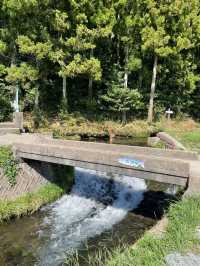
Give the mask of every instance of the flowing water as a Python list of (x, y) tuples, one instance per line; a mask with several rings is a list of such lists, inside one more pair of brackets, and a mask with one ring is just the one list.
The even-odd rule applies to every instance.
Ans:
[(29, 217), (25, 217), (0, 226), (0, 266), (52, 266), (69, 265), (66, 259), (78, 253), (81, 266), (92, 266), (87, 260), (88, 254), (92, 257), (100, 251), (106, 249), (112, 250), (121, 244), (130, 245), (134, 243), (145, 231), (155, 223), (155, 216), (158, 217), (153, 207), (161, 201), (165, 201), (165, 194), (160, 194), (154, 191), (161, 190), (174, 193), (174, 191), (162, 184), (152, 184), (141, 179), (113, 174), (104, 173), (76, 168), (75, 171), (75, 181), (70, 194), (64, 196), (57, 201), (44, 207), (37, 213)]
[[(47, 265), (51, 266), (62, 265), (67, 255), (77, 250), (84, 253), (85, 243), (92, 243), (88, 246), (93, 246), (94, 251), (101, 242), (110, 246), (111, 241), (114, 246), (118, 242), (117, 238), (127, 237), (127, 230), (133, 242), (135, 231), (143, 232), (145, 228), (152, 224), (152, 220), (146, 218), (145, 222), (141, 222), (143, 218), (137, 218), (128, 212), (136, 208), (143, 198), (143, 194), (146, 190), (146, 185), (144, 180), (134, 178), (125, 176), (121, 177), (117, 175), (98, 173), (94, 171), (79, 169), (77, 168), (75, 174), (75, 183), (70, 194), (64, 196), (56, 202), (45, 207), (37, 214), (30, 217), (25, 217), (21, 219), (2, 226), (0, 228), (1, 235), (0, 236), (0, 265)], [(122, 231), (122, 226), (127, 228)], [(130, 242), (129, 237), (125, 242)], [(105, 237), (106, 241), (101, 240)]]

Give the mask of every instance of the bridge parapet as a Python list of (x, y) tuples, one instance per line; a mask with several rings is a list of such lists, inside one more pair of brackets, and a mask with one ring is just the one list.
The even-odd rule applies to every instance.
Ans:
[(85, 142), (66, 140), (61, 140), (48, 138), (40, 138), (39, 142), (42, 144), (57, 146), (79, 148), (79, 147), (87, 149), (94, 149), (113, 152), (118, 152), (120, 149), (120, 152), (130, 153), (143, 154), (148, 156), (165, 157), (174, 159), (191, 160), (198, 160), (199, 156), (197, 152), (184, 151), (178, 150), (171, 150), (146, 147), (132, 146), (113, 144), (99, 143), (89, 142)]
[(21, 158), (26, 159), (43, 161), (85, 168), (100, 171), (117, 173), (145, 179), (154, 180), (161, 182), (175, 184), (184, 186), (187, 184), (190, 173), (190, 162), (197, 160), (198, 157), (196, 153), (189, 153), (181, 151), (168, 151), (157, 149), (146, 148), (118, 145), (114, 145), (93, 143), (83, 142), (50, 140), (46, 139), (44, 143), (31, 144), (17, 143), (15, 145), (16, 155)]

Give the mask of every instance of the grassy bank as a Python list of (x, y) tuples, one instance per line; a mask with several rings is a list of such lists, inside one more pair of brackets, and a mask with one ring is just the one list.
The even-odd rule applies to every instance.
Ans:
[[(129, 247), (123, 247), (119, 248), (114, 251), (109, 251), (108, 249), (102, 250), (96, 256), (88, 257), (88, 265), (93, 266), (167, 266), (165, 259), (166, 255), (176, 252), (185, 253), (189, 252), (200, 253), (200, 239), (197, 235), (197, 230), (200, 224), (200, 196), (194, 196), (172, 204), (168, 213), (168, 224), (165, 232), (162, 236), (153, 234), (147, 231), (144, 236), (133, 246)], [(81, 263), (77, 254), (76, 256), (66, 258), (66, 265), (77, 266), (81, 266)]]
[(41, 206), (50, 202), (52, 202), (59, 198), (64, 192), (64, 189), (55, 184), (48, 184), (41, 188), (37, 191), (32, 193), (27, 193), (23, 196), (11, 201), (7, 200), (0, 200), (0, 222), (2, 222), (6, 220), (8, 220), (13, 217), (20, 217), (24, 215), (31, 214), (38, 210)]
[(167, 121), (166, 119), (162, 119), (162, 120), (156, 123), (156, 127), (161, 130), (167, 132), (174, 137), (179, 141), (189, 150), (191, 150), (196, 151), (200, 153), (200, 123), (196, 122), (192, 119), (178, 120)]
[(132, 265), (141, 266), (157, 266), (166, 265), (165, 260), (165, 256), (169, 254), (177, 251), (182, 253), (193, 252), (200, 252), (200, 239), (197, 238), (197, 229), (200, 224), (200, 196), (195, 196), (190, 198), (185, 199), (171, 206), (168, 215), (169, 222), (165, 233), (162, 238), (156, 237), (149, 233), (146, 233), (143, 238), (138, 241), (136, 245), (132, 247), (127, 249), (123, 252), (117, 251), (109, 258), (106, 264), (108, 266), (129, 266), (127, 265), (134, 266)]
[(27, 193), (20, 197), (14, 200), (0, 200), (0, 223), (6, 220), (13, 218), (17, 218), (22, 216), (31, 214), (35, 212), (40, 209), (40, 207), (46, 204), (54, 201), (61, 197), (65, 193), (69, 191), (73, 182), (73, 170), (71, 167), (61, 166), (55, 169), (55, 173), (56, 175), (55, 179), (55, 183), (50, 183), (42, 187), (35, 192)]
[(136, 138), (145, 138), (156, 132), (163, 131), (167, 132), (173, 136), (182, 143), (189, 149), (195, 150), (200, 152), (200, 124), (189, 118), (180, 120), (181, 119), (177, 119), (169, 121), (165, 118), (163, 118), (156, 122), (150, 125), (144, 120), (137, 120), (124, 124), (115, 121), (92, 121), (85, 118), (81, 116), (71, 115), (67, 115), (66, 117), (50, 119), (43, 119), (42, 123), (40, 123), (40, 127), (34, 130), (34, 122), (31, 116), (26, 114), (25, 119), (25, 126), (30, 132), (51, 133), (56, 138), (69, 139), (73, 139), (78, 140), (86, 138), (109, 138), (110, 136), (114, 137), (120, 137), (127, 138), (125, 137)]

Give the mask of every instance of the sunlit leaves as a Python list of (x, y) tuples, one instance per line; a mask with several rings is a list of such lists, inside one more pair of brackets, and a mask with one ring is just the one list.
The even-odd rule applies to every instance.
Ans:
[(68, 65), (64, 66), (60, 73), (61, 76), (74, 77), (78, 75), (86, 75), (89, 77), (90, 77), (95, 80), (100, 80), (101, 78), (101, 66), (99, 60), (98, 60), (94, 58), (86, 59), (82, 58), (78, 53), (74, 58)]
[(14, 65), (7, 69), (7, 74), (8, 72), (6, 79), (9, 82), (14, 82), (19, 81), (23, 83), (25, 83), (28, 81), (33, 81), (37, 80), (38, 76), (38, 71), (34, 68), (26, 63), (21, 63), (20, 66), (16, 66)]
[(19, 49), (21, 53), (26, 54), (31, 54), (35, 55), (38, 60), (44, 59), (44, 58), (48, 57), (49, 54), (51, 50), (52, 46), (51, 42), (50, 41), (44, 42), (39, 42), (35, 43), (32, 41), (26, 36), (19, 36), (17, 40), (17, 44), (19, 45)]

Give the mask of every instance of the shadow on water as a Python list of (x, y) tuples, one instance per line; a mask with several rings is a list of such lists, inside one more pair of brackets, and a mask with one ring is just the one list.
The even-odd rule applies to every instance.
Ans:
[(175, 195), (169, 194), (162, 191), (152, 191), (150, 190), (144, 193), (144, 198), (137, 208), (133, 211), (135, 214), (150, 218), (157, 220), (161, 219), (165, 213), (166, 213), (169, 208), (171, 203), (177, 201), (178, 199)]

